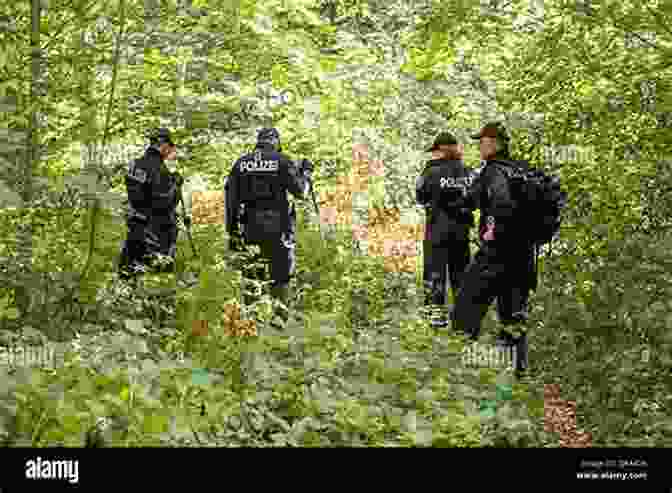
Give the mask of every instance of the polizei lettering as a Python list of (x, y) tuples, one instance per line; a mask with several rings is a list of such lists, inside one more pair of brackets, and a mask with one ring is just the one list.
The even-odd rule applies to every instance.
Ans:
[(450, 177), (440, 177), (440, 188), (453, 188), (464, 189), (470, 187), (473, 181), (473, 177), (454, 178)]
[(240, 168), (241, 172), (273, 172), (278, 170), (279, 166), (278, 161), (266, 160), (260, 160), (256, 161), (252, 161), (246, 162), (245, 161), (240, 164)]

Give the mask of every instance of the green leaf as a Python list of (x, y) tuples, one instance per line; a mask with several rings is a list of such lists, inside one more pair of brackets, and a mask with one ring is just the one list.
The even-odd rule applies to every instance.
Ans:
[(31, 369), (29, 375), (29, 380), (28, 378), (29, 384), (33, 387), (39, 387), (45, 380), (45, 374), (39, 369)]
[(127, 402), (130, 398), (130, 390), (128, 386), (126, 386), (121, 390), (120, 395), (120, 399), (125, 402)]
[(10, 307), (12, 308), (7, 308), (3, 310), (3, 313), (4, 317), (10, 320), (17, 320), (19, 317), (19, 312), (16, 308)]
[(498, 385), (496, 388), (496, 400), (503, 401), (512, 400), (513, 390), (511, 385)]
[(211, 378), (207, 369), (197, 368), (192, 370), (192, 384), (200, 386), (207, 386), (210, 382), (210, 378)]
[(481, 418), (486, 419), (492, 418), (496, 416), (496, 412), (495, 408), (492, 408), (488, 407), (480, 412), (480, 414)]
[(74, 435), (80, 432), (82, 427), (81, 428), (80, 419), (75, 415), (65, 415), (60, 419), (60, 423), (63, 432), (70, 435)]
[(103, 399), (106, 403), (107, 402), (116, 407), (116, 410), (125, 409), (126, 407), (124, 401), (115, 395), (108, 395), (103, 398)]
[(154, 435), (162, 433), (168, 431), (169, 425), (169, 421), (167, 416), (157, 415), (151, 414), (144, 417), (142, 425), (143, 433), (150, 435)]
[(497, 401), (493, 400), (483, 400), (481, 403), (479, 408), (481, 411), (489, 409), (493, 409), (493, 410), (497, 408)]
[(94, 401), (87, 401), (86, 404), (91, 414), (92, 414), (96, 417), (105, 417), (107, 413), (106, 407), (102, 404), (98, 402)]

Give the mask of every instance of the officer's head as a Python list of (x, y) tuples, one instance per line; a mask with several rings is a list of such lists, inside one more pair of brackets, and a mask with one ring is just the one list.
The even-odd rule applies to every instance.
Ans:
[(150, 136), (150, 145), (158, 150), (164, 160), (176, 160), (176, 148), (169, 130), (165, 128), (160, 128), (153, 131)]
[(425, 150), (428, 152), (432, 152), (432, 159), (457, 160), (462, 160), (464, 155), (464, 146), (458, 142), (455, 136), (445, 131), (437, 136), (432, 146)]
[(487, 160), (492, 159), (497, 156), (502, 157), (508, 155), (510, 138), (506, 129), (501, 123), (492, 122), (485, 125), (480, 132), (470, 137), (480, 141), (480, 155), (482, 160)]
[(257, 147), (270, 147), (274, 149), (279, 152), (281, 151), (280, 136), (279, 131), (275, 128), (263, 128), (258, 132), (257, 139)]

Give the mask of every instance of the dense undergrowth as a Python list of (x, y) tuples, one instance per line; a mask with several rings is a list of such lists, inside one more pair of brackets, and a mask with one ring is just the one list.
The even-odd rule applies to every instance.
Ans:
[[(11, 363), (2, 367), (1, 429), (7, 446), (80, 446), (91, 441), (109, 446), (236, 446), (311, 446), (527, 446), (554, 442), (541, 431), (542, 398), (526, 385), (515, 386), (514, 399), (493, 418), (481, 418), (478, 405), (494, 393), (494, 384), (506, 376), (493, 370), (464, 367), (460, 359), (465, 342), (449, 335), (437, 336), (417, 316), (416, 278), (385, 272), (381, 259), (354, 255), (344, 232), (326, 242), (318, 232), (305, 230), (300, 237), (295, 313), (285, 334), (273, 331), (268, 324), (270, 298), (264, 296), (249, 316), (256, 318), (259, 337), (232, 337), (225, 327), (224, 307), (237, 303), (239, 279), (223, 241), (221, 226), (196, 227), (196, 242), (201, 247), (200, 258), (181, 257), (180, 270), (196, 273), (197, 285), (177, 284), (177, 313), (165, 297), (144, 298), (135, 294), (110, 273), (89, 278), (80, 293), (96, 293), (86, 300), (86, 309), (62, 308), (60, 317), (44, 318), (38, 303), (64, 303), (62, 294), (82, 282), (76, 277), (51, 276), (42, 298), (34, 295), (34, 321), (5, 319), (2, 342), (7, 348), (33, 345), (54, 351), (46, 364), (30, 367)], [(208, 334), (195, 334), (191, 329), (194, 320), (208, 320)], [(147, 276), (144, 288), (155, 287), (167, 281)], [(110, 232), (109, 243), (118, 239)]]
[[(32, 292), (34, 320), (11, 320), (11, 300), (7, 291), (2, 343), (6, 348), (36, 346), (54, 351), (45, 365), (26, 367), (9, 358), (0, 378), (0, 431), (7, 446), (80, 446), (91, 441), (108, 446), (472, 446), (557, 446), (557, 438), (543, 432), (543, 384), (560, 381), (578, 405), (579, 426), (592, 431), (596, 445), (662, 445), (670, 443), (670, 384), (665, 375), (670, 362), (670, 326), (669, 307), (669, 261), (664, 254), (668, 238), (646, 244), (635, 236), (600, 262), (571, 263), (567, 255), (544, 259), (541, 287), (534, 299), (531, 359), (535, 374), (514, 387), (513, 399), (499, 408), (495, 417), (484, 418), (478, 406), (493, 397), (495, 385), (509, 380), (506, 371), (465, 366), (461, 357), (466, 341), (451, 334), (436, 335), (419, 317), (418, 279), (412, 274), (386, 272), (381, 258), (353, 254), (351, 234), (341, 230), (328, 241), (304, 224), (299, 239), (294, 315), (285, 334), (269, 328), (270, 300), (266, 294), (247, 316), (256, 319), (257, 337), (232, 337), (226, 327), (225, 308), (236, 305), (240, 293), (234, 258), (226, 251), (221, 226), (199, 226), (194, 230), (201, 258), (190, 257), (187, 243), (181, 239), (180, 272), (191, 272), (197, 283), (176, 282), (177, 312), (166, 297), (140, 297), (103, 269), (84, 282), (75, 275), (48, 275)], [(117, 236), (110, 227), (97, 265), (113, 265)], [(168, 281), (147, 276), (143, 289), (155, 289)], [(194, 320), (207, 320), (207, 334), (192, 331)], [(592, 273), (585, 283), (573, 281), (579, 271)], [(58, 315), (45, 316), (46, 308), (59, 303)], [(629, 266), (645, 252), (648, 263)], [(488, 317), (485, 340), (496, 322)], [(39, 257), (53, 259), (53, 251)]]
[[(35, 276), (31, 281), (28, 315), (18, 319), (11, 275), (12, 243), (3, 244), (7, 278), (3, 292), (2, 344), (7, 356), (10, 348), (47, 347), (53, 352), (42, 366), (26, 368), (14, 352), (2, 368), (1, 431), (6, 445), (81, 446), (105, 423), (102, 441), (107, 446), (177, 445), (334, 446), (558, 446), (558, 438), (544, 433), (544, 385), (561, 382), (565, 396), (577, 402), (578, 426), (591, 432), (594, 445), (661, 445), (670, 444), (670, 337), (671, 333), (669, 235), (632, 234), (625, 238), (612, 238), (601, 250), (589, 253), (568, 241), (540, 258), (540, 287), (532, 299), (531, 352), (532, 376), (514, 386), (513, 398), (492, 417), (484, 417), (480, 406), (494, 397), (496, 384), (510, 381), (506, 371), (464, 365), (465, 341), (450, 333), (435, 334), (419, 317), (421, 279), (411, 268), (391, 273), (390, 266), (407, 266), (421, 259), (384, 259), (385, 238), (414, 240), (416, 231), (400, 226), (400, 214), (369, 214), (369, 256), (357, 252), (350, 227), (354, 211), (339, 210), (352, 200), (348, 191), (337, 191), (333, 201), (340, 219), (328, 239), (301, 213), (292, 318), (285, 334), (270, 329), (272, 303), (267, 294), (239, 318), (252, 320), (247, 336), (231, 327), (240, 294), (239, 267), (250, 259), (229, 253), (222, 225), (195, 225), (196, 258), (185, 238), (179, 239), (178, 278), (147, 276), (135, 292), (112, 274), (123, 232), (118, 209), (109, 209), (101, 216), (97, 251), (87, 278), (80, 277), (86, 246), (86, 213), (61, 201), (61, 207), (3, 214), (3, 228), (12, 229), (21, 220), (31, 219), (35, 238)], [(485, 320), (484, 343), (491, 337), (497, 322), (492, 315)], [(205, 331), (194, 330), (200, 320), (207, 326)]]

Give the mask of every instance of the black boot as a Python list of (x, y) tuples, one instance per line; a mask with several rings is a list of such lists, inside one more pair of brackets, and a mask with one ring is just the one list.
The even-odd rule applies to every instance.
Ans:
[(502, 362), (503, 366), (510, 368), (515, 366), (516, 351), (515, 350), (515, 342), (513, 336), (505, 330), (501, 330), (495, 341), (495, 346), (497, 349), (499, 356), (499, 360)]
[(522, 378), (527, 372), (529, 363), (528, 358), (528, 345), (527, 336), (524, 332), (521, 336), (515, 339), (515, 354), (516, 358), (515, 365), (515, 373), (517, 378)]
[(506, 331), (502, 330), (498, 336), (495, 344), (503, 353), (505, 360), (513, 367), (516, 378), (521, 378), (526, 372), (528, 368), (528, 348), (527, 335), (523, 331), (521, 335), (515, 336)]

